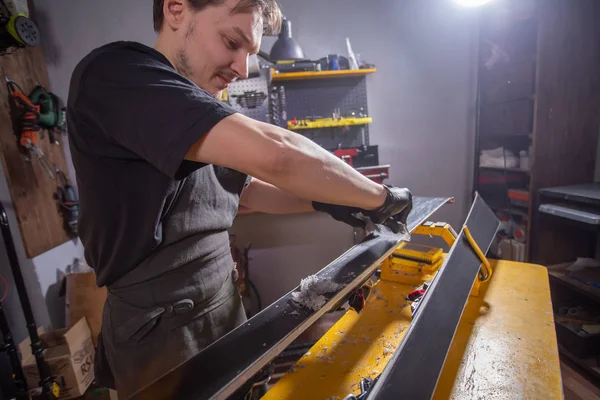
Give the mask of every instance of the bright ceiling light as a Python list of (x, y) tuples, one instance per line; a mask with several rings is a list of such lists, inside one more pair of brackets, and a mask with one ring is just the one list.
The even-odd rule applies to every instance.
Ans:
[(455, 3), (461, 6), (466, 7), (475, 7), (483, 5), (493, 0), (453, 0), (454, 2)]

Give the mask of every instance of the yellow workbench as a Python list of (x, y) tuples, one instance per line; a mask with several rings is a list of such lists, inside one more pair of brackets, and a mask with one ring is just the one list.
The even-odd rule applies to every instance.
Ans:
[[(458, 327), (435, 392), (434, 399), (562, 399), (562, 388), (559, 361), (547, 271), (543, 266), (499, 260), (490, 260), (494, 271), (492, 279), (481, 286), (479, 296), (470, 296)], [(411, 321), (411, 310), (405, 298), (413, 286), (379, 280), (375, 285), (363, 310), (357, 314), (352, 308), (299, 360), (295, 367), (270, 389), (262, 399), (308, 399), (323, 400), (360, 393), (359, 382), (366, 377), (374, 378), (382, 372), (404, 335)]]

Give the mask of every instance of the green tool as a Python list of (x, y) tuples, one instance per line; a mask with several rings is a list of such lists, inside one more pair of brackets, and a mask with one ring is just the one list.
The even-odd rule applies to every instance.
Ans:
[(42, 86), (38, 84), (32, 91), (29, 96), (32, 103), (40, 107), (40, 116), (39, 121), (40, 125), (48, 130), (50, 142), (56, 144), (60, 143), (55, 139), (54, 130), (57, 129), (61, 131), (65, 129), (66, 115), (65, 108), (61, 106), (60, 99), (55, 94), (48, 91)]

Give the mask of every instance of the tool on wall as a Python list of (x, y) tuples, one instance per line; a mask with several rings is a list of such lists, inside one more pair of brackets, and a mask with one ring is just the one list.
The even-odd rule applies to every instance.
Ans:
[(268, 119), (273, 125), (281, 126), (281, 112), (279, 95), (278, 88), (274, 86), (270, 88), (269, 103), (269, 114)]
[[(35, 357), (40, 379), (39, 384), (45, 399), (55, 399), (59, 397), (60, 388), (54, 381), (43, 353), (43, 345), (38, 334), (35, 320), (30, 302), (13, 240), (6, 212), (0, 201), (0, 228), (5, 246), (14, 281), (22, 308), (31, 342), (32, 353)], [(5, 331), (2, 325), (2, 333), (5, 337), (9, 332)], [(20, 383), (20, 387), (26, 390), (26, 383)], [(18, 377), (22, 380), (22, 375)]]
[(68, 177), (58, 168), (56, 169), (57, 185), (57, 190), (55, 194), (55, 198), (57, 201), (59, 207), (59, 211), (63, 218), (65, 231), (72, 236), (77, 236), (78, 232), (77, 228), (79, 205), (78, 196), (76, 190), (69, 182)]
[(239, 106), (249, 109), (254, 109), (261, 105), (267, 97), (265, 93), (254, 90), (250, 91), (244, 91), (242, 95), (231, 95), (232, 98), (236, 98), (236, 101)]
[(285, 87), (281, 85), (278, 89), (279, 99), (280, 104), (278, 105), (280, 106), (281, 118), (284, 122), (285, 121), (287, 120), (287, 105)]
[(17, 83), (6, 77), (6, 83), (11, 101), (11, 110), (15, 115), (16, 128), (15, 131), (20, 149), (25, 155), (25, 162), (31, 161), (31, 156), (36, 158), (46, 173), (51, 179), (55, 179), (53, 171), (38, 144), (38, 135), (41, 131), (40, 120), (40, 106), (35, 105), (28, 96), (27, 97)]
[(6, 5), (4, 1), (0, 1), (0, 55), (9, 54), (19, 48), (23, 48), (27, 46), (39, 46), (41, 43), (41, 36), (37, 25), (23, 13), (13, 15), (10, 10)]
[(38, 84), (32, 91), (29, 96), (30, 99), (33, 104), (39, 106), (40, 114), (39, 121), (40, 125), (48, 131), (49, 139), (52, 144), (59, 144), (55, 134), (58, 130), (58, 132), (64, 131), (66, 123), (66, 109), (61, 103), (60, 99), (55, 94), (50, 92), (42, 86)]

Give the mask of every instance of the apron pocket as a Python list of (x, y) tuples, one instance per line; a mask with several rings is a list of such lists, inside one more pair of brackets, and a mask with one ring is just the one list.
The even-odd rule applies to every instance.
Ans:
[(110, 313), (109, 317), (115, 339), (115, 344), (118, 345), (128, 343), (138, 343), (150, 334), (157, 326), (159, 322), (161, 314), (165, 311), (163, 307), (157, 307), (153, 309), (145, 309), (132, 306), (109, 294), (108, 302)]

